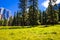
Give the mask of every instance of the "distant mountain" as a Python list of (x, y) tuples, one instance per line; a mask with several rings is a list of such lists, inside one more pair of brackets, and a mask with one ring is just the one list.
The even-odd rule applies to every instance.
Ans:
[(2, 19), (5, 19), (3, 18), (9, 19), (11, 11), (10, 13), (10, 10), (4, 8), (0, 8), (0, 14)]

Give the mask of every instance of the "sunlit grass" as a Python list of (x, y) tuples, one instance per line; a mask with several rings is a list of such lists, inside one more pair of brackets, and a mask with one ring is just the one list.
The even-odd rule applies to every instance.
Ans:
[[(0, 27), (0, 40), (60, 40), (60, 25), (54, 25), (54, 26), (44, 27), (44, 26), (37, 26), (37, 27), (32, 27), (32, 28), (22, 28), (20, 29), (20, 28), (17, 28), (17, 25), (15, 29), (8, 29), (10, 27), (11, 28), (12, 26), (9, 26), (9, 27), (7, 26), (5, 28), (7, 28), (7, 29), (1, 29), (2, 27)], [(17, 29), (16, 28), (17, 28)]]

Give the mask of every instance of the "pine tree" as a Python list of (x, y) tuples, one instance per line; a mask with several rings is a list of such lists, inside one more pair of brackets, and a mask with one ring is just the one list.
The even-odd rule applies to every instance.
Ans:
[(19, 7), (21, 12), (22, 10), (22, 18), (23, 24), (22, 24), (24, 27), (26, 20), (25, 21), (26, 17), (25, 18), (27, 11), (26, 13), (27, 5), (27, 0), (19, 0)]
[(0, 26), (4, 25), (3, 24), (3, 20), (0, 20)]
[(59, 22), (60, 20), (60, 5), (59, 8), (59, 14), (58, 12), (59, 16)]
[(13, 21), (12, 17), (12, 15), (9, 19), (8, 24), (8, 26), (12, 26), (12, 19)]
[(39, 22), (41, 25), (41, 14), (42, 14), (41, 10), (39, 10)]
[(42, 24), (46, 24), (46, 12), (44, 10), (42, 14), (43, 15), (42, 18)]
[(14, 16), (12, 22), (12, 26), (16, 26), (16, 13), (15, 11)]
[(29, 8), (29, 17), (30, 25), (37, 25), (38, 23), (37, 22), (39, 19), (38, 8), (38, 0), (29, 0), (30, 5)]
[[(58, 16), (55, 9), (54, 8), (54, 7), (51, 3), (52, 0), (50, 0), (49, 5), (47, 11), (48, 9), (47, 16), (48, 14), (47, 19), (48, 24), (55, 24), (58, 20), (57, 21), (57, 16)], [(56, 5), (55, 4), (55, 6), (56, 6)]]

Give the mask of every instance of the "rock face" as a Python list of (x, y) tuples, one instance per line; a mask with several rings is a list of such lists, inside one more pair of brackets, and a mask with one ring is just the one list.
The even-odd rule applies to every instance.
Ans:
[(5, 19), (3, 18), (8, 19), (9, 19), (10, 15), (10, 10), (4, 8), (0, 8), (0, 20)]

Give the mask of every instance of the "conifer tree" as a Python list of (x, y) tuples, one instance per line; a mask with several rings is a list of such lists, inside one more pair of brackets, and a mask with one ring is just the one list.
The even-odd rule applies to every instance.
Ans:
[(22, 10), (22, 18), (23, 24), (22, 24), (24, 27), (26, 20), (25, 21), (26, 17), (25, 18), (27, 11), (26, 13), (27, 5), (27, 0), (19, 0), (19, 7), (21, 12)]
[[(55, 6), (57, 5), (52, 5), (52, 2), (53, 0), (50, 0), (49, 5), (47, 11), (48, 9), (47, 15), (48, 15), (47, 19), (48, 17), (47, 22), (50, 24), (55, 24), (56, 22), (57, 20), (58, 22), (57, 18), (58, 14), (57, 16), (56, 11), (54, 8), (54, 6)], [(56, 1), (54, 1), (54, 2), (55, 2)]]
[(29, 0), (30, 5), (29, 8), (29, 17), (30, 25), (37, 25), (38, 23), (37, 22), (39, 19), (38, 7), (38, 0)]

